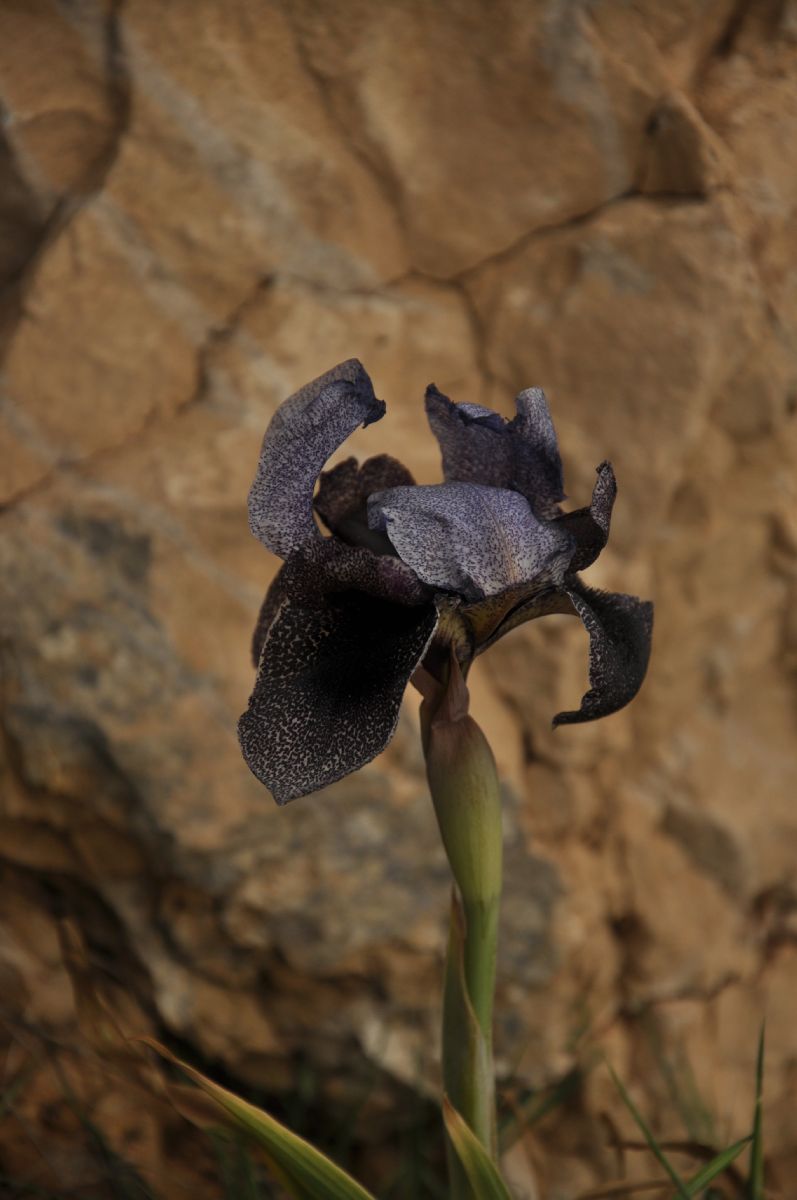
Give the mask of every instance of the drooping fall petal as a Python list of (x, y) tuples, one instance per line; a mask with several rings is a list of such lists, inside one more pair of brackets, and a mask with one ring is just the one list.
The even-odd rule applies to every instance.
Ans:
[(576, 580), (566, 590), (575, 611), (581, 618), (590, 636), (589, 667), (590, 690), (583, 696), (579, 710), (560, 712), (553, 720), (554, 726), (586, 722), (606, 716), (620, 709), (630, 702), (638, 692), (646, 672), (650, 653), (654, 606), (633, 596), (604, 592), (588, 588)]
[(544, 570), (552, 570), (560, 583), (573, 552), (573, 543), (567, 532), (537, 520), (525, 498), (515, 492), (473, 484), (465, 483), (394, 488), (374, 495), (369, 499), (369, 522), (373, 528), (383, 529), (403, 561), (428, 585), (461, 594), (466, 600), (474, 601), (535, 577)]
[(259, 611), (251, 641), (251, 657), (254, 667), (258, 667), (263, 645), (269, 628), (280, 606), (287, 594), (285, 586), (285, 567), (284, 564), (269, 586)]
[(252, 772), (268, 787), (279, 805), (319, 789), (362, 767), (384, 749), (394, 733), (405, 687), (428, 647), (437, 619), (433, 604), (411, 607), (361, 593), (331, 595), (325, 603), (310, 607), (290, 598), (281, 606), (268, 631), (255, 686), (247, 710), (238, 723), (243, 754)]
[(249, 494), (249, 521), (252, 532), (272, 552), (283, 558), (310, 537), (320, 537), (313, 518), (313, 493), (316, 481), (327, 459), (359, 425), (366, 425), (381, 418), (385, 410), (385, 404), (376, 398), (369, 376), (357, 360), (351, 358), (299, 390), (281, 405), (274, 415), (263, 439), (256, 475)]
[(257, 678), (247, 711), (239, 720), (239, 736), (246, 763), (281, 804), (325, 786), (358, 769), (382, 751), (393, 735), (405, 686), (426, 651), (437, 624), (437, 613), (429, 592), (403, 563), (334, 540), (310, 540), (292, 555), (271, 587), (276, 593), (264, 631)]
[(320, 603), (329, 593), (359, 591), (403, 604), (418, 605), (430, 600), (431, 592), (404, 563), (395, 557), (377, 556), (365, 549), (351, 546), (333, 539), (311, 538), (289, 556), (267, 590), (258, 616), (252, 641), (252, 657), (254, 665), (258, 666), (267, 632), (283, 602), (291, 595), (311, 605)]

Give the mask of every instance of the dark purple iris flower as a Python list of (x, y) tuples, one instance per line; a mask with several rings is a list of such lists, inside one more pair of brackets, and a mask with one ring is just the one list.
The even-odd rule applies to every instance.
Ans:
[[(327, 459), (357, 427), (381, 419), (385, 410), (360, 362), (348, 359), (284, 401), (267, 428), (249, 501), (250, 528), (268, 549), (286, 561), (264, 599), (252, 644), (258, 679), (238, 729), (246, 763), (281, 804), (321, 788), (360, 768), (383, 750), (394, 733), (405, 686), (421, 663), (439, 678), (453, 651), (465, 674), (474, 657), (518, 624), (552, 612), (579, 615), (590, 636), (589, 688), (578, 710), (557, 714), (554, 725), (589, 721), (617, 711), (635, 696), (645, 675), (650, 651), (653, 606), (634, 597), (591, 590), (576, 575), (594, 561), (607, 541), (616, 485), (610, 463), (600, 465), (590, 506), (563, 514), (562, 470), (556, 437), (543, 391), (529, 388), (517, 397), (517, 415), (510, 421), (478, 405), (453, 403), (432, 385), (426, 391), (427, 416), (442, 449), (444, 484), (416, 486), (408, 470), (387, 454), (359, 463), (352, 457), (323, 473)], [(324, 537), (315, 521), (314, 508), (332, 535)]]

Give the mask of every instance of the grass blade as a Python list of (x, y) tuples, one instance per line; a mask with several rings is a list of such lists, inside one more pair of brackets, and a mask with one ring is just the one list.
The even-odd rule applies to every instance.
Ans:
[(680, 1200), (690, 1200), (692, 1194), (687, 1190), (687, 1186), (661, 1149), (652, 1132), (631, 1098), (629, 1093), (609, 1063), (607, 1062), (608, 1069), (622, 1099), (643, 1135), (652, 1153), (663, 1168), (676, 1188), (676, 1194)]
[(474, 1196), (481, 1200), (513, 1200), (495, 1164), (482, 1144), (462, 1117), (451, 1104), (447, 1097), (443, 1098), (443, 1114), (447, 1133), (466, 1175)]
[(295, 1134), (265, 1112), (212, 1081), (198, 1071), (182, 1061), (153, 1039), (145, 1037), (139, 1039), (181, 1070), (218, 1106), (220, 1123), (224, 1116), (261, 1146), (278, 1178), (298, 1200), (375, 1200), (370, 1194), (350, 1176), (304, 1139)]
[(687, 1194), (691, 1197), (696, 1196), (716, 1178), (725, 1171), (730, 1164), (735, 1160), (745, 1147), (751, 1141), (751, 1137), (748, 1135), (717, 1155), (686, 1183)]
[(756, 1089), (750, 1160), (748, 1188), (750, 1200), (764, 1200), (764, 1161), (762, 1122), (762, 1104), (765, 1038), (765, 1028), (762, 1022), (759, 1038), (756, 1073)]

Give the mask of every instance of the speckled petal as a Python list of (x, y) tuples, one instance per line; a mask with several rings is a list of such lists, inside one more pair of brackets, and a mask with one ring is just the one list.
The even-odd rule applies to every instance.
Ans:
[(360, 466), (355, 458), (347, 459), (321, 475), (315, 502), (316, 510), (332, 533), (353, 545), (366, 546), (378, 553), (392, 553), (392, 548), (383, 533), (369, 529), (367, 518), (367, 499), (374, 492), (399, 486), (408, 486), (414, 483), (412, 475), (400, 462), (388, 455), (379, 455), (368, 459)]
[(254, 667), (259, 666), (260, 657), (267, 632), (281, 604), (286, 597), (285, 580), (285, 564), (269, 586), (260, 609), (251, 641), (251, 657)]
[(418, 577), (431, 586), (457, 593), (470, 602), (498, 592), (512, 585), (533, 579), (537, 574), (558, 565), (558, 578), (562, 579), (573, 552), (573, 541), (565, 531), (537, 520), (525, 498), (514, 492), (466, 483), (394, 488), (374, 495), (369, 500), (369, 525), (385, 531), (402, 560), (414, 570)]
[(276, 412), (264, 436), (256, 476), (249, 494), (249, 521), (251, 530), (268, 549), (284, 558), (309, 537), (319, 536), (313, 517), (313, 490), (324, 463), (357, 427), (377, 420), (385, 413), (384, 403), (375, 397), (370, 379), (360, 363), (353, 359), (341, 363), (288, 398)]
[(467, 482), (516, 491), (526, 497), (538, 517), (550, 519), (559, 514), (558, 504), (564, 497), (561, 461), (555, 432), (543, 390), (536, 388), (525, 389), (516, 398), (516, 416), (509, 422), (493, 410), (470, 404), (455, 404), (431, 384), (426, 393), (425, 405), (430, 425), (440, 444), (445, 480), (453, 482)]
[(324, 602), (326, 597), (334, 593), (357, 591), (410, 606), (422, 605), (430, 601), (432, 593), (400, 559), (375, 555), (365, 548), (353, 547), (333, 538), (310, 538), (288, 558), (270, 585), (260, 610), (252, 640), (253, 665), (258, 666), (267, 633), (282, 603), (289, 597), (311, 606)]
[(247, 710), (239, 720), (239, 735), (245, 760), (256, 777), (268, 787), (279, 805), (328, 785), (365, 765), (384, 749), (394, 733), (405, 686), (424, 655), (434, 632), (438, 614), (431, 603), (411, 607), (362, 592), (331, 592), (321, 603), (309, 605), (290, 597), (282, 603), (268, 630), (255, 686)]
[(632, 700), (642, 684), (647, 668), (650, 653), (653, 618), (653, 605), (630, 595), (607, 593), (590, 589), (576, 581), (567, 588), (567, 593), (576, 612), (581, 618), (590, 636), (589, 690), (582, 699), (579, 711), (560, 712), (554, 719), (553, 726), (585, 722), (606, 716), (622, 708)]
[(498, 488), (512, 488), (514, 476), (513, 451), (507, 423), (499, 414), (483, 407), (469, 404), (455, 404), (432, 384), (426, 390), (425, 405), (429, 424), (440, 445), (444, 478), (446, 481), (475, 483)]
[(556, 521), (572, 535), (577, 545), (572, 564), (572, 570), (579, 571), (585, 569), (595, 561), (608, 541), (612, 511), (617, 491), (615, 476), (610, 463), (605, 461), (597, 469), (597, 477), (590, 506), (560, 516)]
[(509, 425), (514, 435), (515, 459), (515, 488), (528, 498), (539, 517), (551, 518), (557, 514), (559, 502), (565, 498), (562, 465), (555, 431), (544, 392), (539, 388), (530, 388), (520, 392), (516, 398), (517, 415)]

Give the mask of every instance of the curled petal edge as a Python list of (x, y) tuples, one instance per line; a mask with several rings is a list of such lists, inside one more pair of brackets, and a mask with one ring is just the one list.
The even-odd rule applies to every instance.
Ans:
[(313, 517), (313, 493), (316, 481), (329, 457), (358, 427), (379, 420), (385, 413), (384, 401), (376, 399), (369, 376), (358, 359), (351, 359), (339, 364), (289, 397), (277, 410), (264, 435), (256, 473), (248, 498), (249, 525), (252, 533), (271, 551), (283, 559), (310, 537), (321, 538)]
[(553, 718), (553, 726), (582, 723), (608, 716), (624, 707), (637, 695), (645, 676), (650, 655), (653, 621), (653, 604), (630, 595), (604, 592), (588, 588), (576, 580), (566, 590), (574, 611), (582, 619), (590, 638), (589, 667), (590, 688), (583, 697), (578, 710), (560, 712)]
[(596, 470), (597, 476), (590, 505), (558, 517), (555, 523), (573, 536), (576, 547), (571, 568), (575, 571), (584, 570), (596, 560), (608, 541), (612, 512), (617, 493), (617, 483), (611, 463), (604, 461)]

